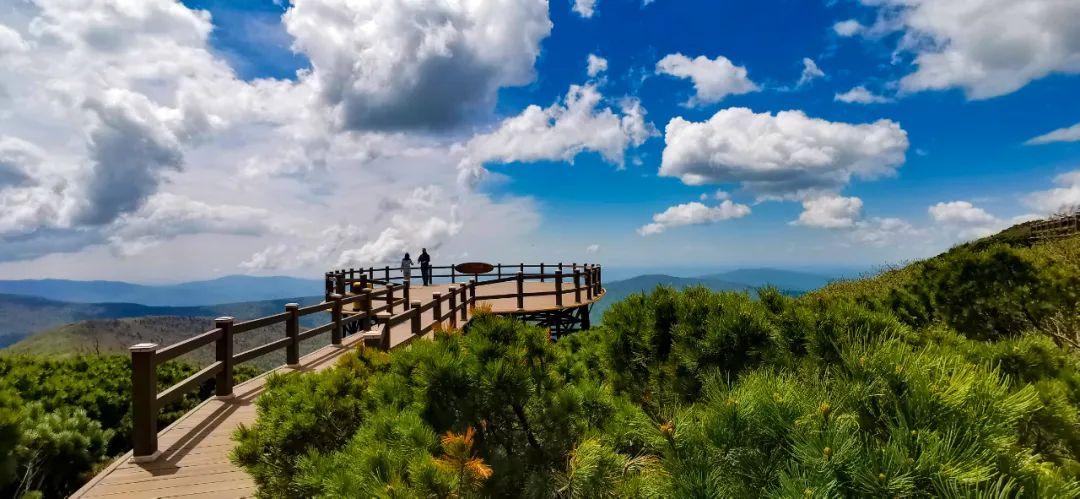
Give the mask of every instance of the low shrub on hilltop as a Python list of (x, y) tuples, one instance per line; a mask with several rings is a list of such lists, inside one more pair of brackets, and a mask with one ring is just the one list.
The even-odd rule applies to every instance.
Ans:
[(238, 431), (234, 459), (254, 475), (263, 496), (523, 497), (974, 496), (1080, 497), (1080, 365), (1061, 335), (1050, 334), (1048, 324), (1074, 333), (1079, 272), (1074, 246), (1048, 244), (1019, 249), (993, 244), (956, 249), (945, 256), (868, 280), (837, 284), (805, 297), (791, 298), (771, 289), (760, 290), (757, 300), (745, 294), (662, 288), (615, 303), (604, 315), (602, 326), (549, 343), (546, 331), (504, 318), (480, 313), (465, 333), (451, 331), (392, 353), (363, 350), (347, 356), (339, 366), (321, 373), (273, 377), (259, 402), (259, 421)]

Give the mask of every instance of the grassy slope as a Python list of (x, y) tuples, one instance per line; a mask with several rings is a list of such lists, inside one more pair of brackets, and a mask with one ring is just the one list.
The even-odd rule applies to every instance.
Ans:
[(995, 244), (1002, 244), (1016, 248), (1033, 248), (1036, 253), (1048, 255), (1052, 260), (1075, 265), (1080, 264), (1080, 235), (1054, 241), (1050, 241), (1036, 245), (1030, 238), (1032, 222), (1026, 222), (1006, 229), (996, 234), (973, 241), (961, 244), (940, 255), (923, 260), (912, 262), (904, 266), (887, 269), (873, 276), (847, 280), (837, 280), (822, 288), (806, 294), (807, 298), (819, 298), (838, 297), (858, 298), (879, 295), (882, 289), (894, 289), (906, 283), (918, 278), (924, 266), (932, 262), (938, 261), (955, 252), (968, 249), (981, 251)]
[[(152, 307), (125, 303), (76, 304), (31, 297), (0, 295), (0, 317), (6, 318), (0, 326), (0, 344), (7, 343), (10, 350), (23, 353), (124, 353), (131, 344), (147, 341), (169, 344), (209, 329), (214, 317), (231, 316), (243, 320), (280, 313), (284, 303), (294, 301), (305, 305), (318, 302), (322, 297), (310, 297), (192, 307)], [(304, 325), (309, 327), (326, 318), (313, 315), (303, 319)], [(193, 360), (207, 359), (209, 354), (201, 354)], [(240, 345), (245, 346), (249, 342), (241, 336)], [(255, 331), (253, 335), (269, 334), (275, 338), (274, 334)]]
[[(139, 343), (150, 342), (164, 346), (178, 342), (206, 331), (212, 327), (213, 317), (148, 316), (132, 318), (87, 320), (69, 324), (31, 336), (9, 347), (4, 351), (17, 354), (30, 354), (68, 357), (80, 354), (104, 354), (111, 353), (126, 354), (129, 346)], [(235, 352), (239, 352), (268, 343), (284, 336), (283, 324), (247, 332), (236, 337)], [(212, 345), (197, 350), (180, 358), (203, 367), (214, 359), (214, 349)], [(251, 363), (262, 371), (285, 363), (284, 351), (278, 351), (255, 360)], [(324, 336), (304, 343), (303, 353), (313, 350), (327, 341)]]

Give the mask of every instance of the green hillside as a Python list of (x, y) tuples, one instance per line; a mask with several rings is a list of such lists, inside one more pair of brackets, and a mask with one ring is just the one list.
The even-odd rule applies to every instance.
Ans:
[[(150, 316), (133, 318), (88, 320), (69, 324), (33, 335), (7, 348), (11, 354), (30, 354), (66, 357), (89, 354), (127, 354), (131, 345), (145, 342), (156, 343), (162, 346), (170, 345), (212, 329), (213, 317)], [(235, 350), (239, 352), (265, 344), (284, 336), (284, 325), (259, 329), (236, 336)], [(180, 358), (185, 361), (202, 367), (214, 361), (214, 347), (210, 344)], [(260, 371), (283, 365), (285, 361), (284, 350), (266, 355), (250, 363)], [(322, 338), (302, 343), (302, 355), (325, 344), (326, 339)], [(325, 322), (329, 317), (305, 316), (305, 327), (315, 326), (314, 322), (320, 320)]]
[(312, 296), (299, 298), (232, 303), (209, 306), (175, 307), (147, 306), (130, 303), (72, 303), (29, 296), (0, 294), (0, 347), (8, 346), (33, 333), (46, 331), (74, 322), (97, 319), (114, 319), (153, 316), (191, 317), (208, 318), (223, 316), (232, 316), (242, 320), (280, 313), (285, 303), (296, 302), (305, 305), (320, 302), (321, 297)]
[(698, 285), (681, 291), (666, 286), (631, 295), (610, 307), (600, 326), (550, 343), (545, 331), (503, 318), (480, 314), (465, 333), (451, 331), (388, 354), (367, 349), (344, 358), (337, 367), (318, 373), (272, 377), (258, 402), (258, 422), (237, 432), (234, 459), (256, 478), (261, 494), (270, 497), (892, 497), (1080, 497), (1080, 237), (1035, 245), (1009, 233), (956, 248), (943, 255), (867, 279), (839, 282), (797, 298), (766, 288), (757, 299), (744, 292), (716, 292)]

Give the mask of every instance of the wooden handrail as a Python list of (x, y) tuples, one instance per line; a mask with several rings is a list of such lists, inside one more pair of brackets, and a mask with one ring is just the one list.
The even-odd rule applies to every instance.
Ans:
[[(478, 300), (517, 298), (517, 310), (524, 310), (524, 298), (555, 295), (556, 306), (562, 306), (564, 294), (574, 292), (575, 307), (582, 306), (581, 293), (585, 291), (588, 303), (602, 294), (601, 267), (572, 263), (573, 288), (565, 288), (565, 264), (554, 264), (514, 264), (506, 266), (517, 271), (504, 277), (503, 264), (496, 264), (494, 274), (473, 275), (465, 283), (456, 280), (469, 276), (457, 273), (455, 265), (431, 266), (432, 278), (447, 278), (451, 280), (445, 293), (433, 293), (431, 302), (410, 301), (411, 283), (392, 273), (402, 271), (388, 266), (343, 269), (325, 273), (325, 300), (319, 303), (303, 307), (295, 303), (286, 304), (283, 312), (239, 322), (230, 317), (216, 318), (214, 328), (198, 335), (161, 348), (157, 344), (143, 343), (132, 347), (133, 461), (151, 461), (160, 454), (157, 448), (157, 416), (161, 407), (196, 389), (211, 378), (215, 378), (215, 395), (220, 398), (232, 398), (234, 366), (281, 349), (286, 349), (286, 364), (294, 366), (299, 364), (299, 343), (319, 335), (331, 332), (331, 344), (340, 345), (346, 329), (355, 324), (367, 331), (373, 322), (385, 325), (379, 340), (381, 348), (389, 349), (391, 330), (409, 321), (411, 334), (402, 344), (406, 344), (448, 321), (453, 328), (465, 323)], [(215, 345), (215, 361), (186, 379), (157, 392), (157, 366), (211, 344)], [(234, 335), (279, 324), (285, 324), (285, 336), (234, 355)], [(477, 295), (477, 288), (516, 280), (516, 293)], [(328, 311), (331, 321), (301, 332), (300, 317)], [(554, 281), (555, 291), (525, 291), (524, 280)], [(423, 327), (421, 316), (430, 310), (434, 320)], [(394, 314), (397, 305), (402, 305), (403, 312)], [(538, 273), (526, 273), (526, 269), (539, 269)], [(345, 305), (355, 305), (346, 314)]]

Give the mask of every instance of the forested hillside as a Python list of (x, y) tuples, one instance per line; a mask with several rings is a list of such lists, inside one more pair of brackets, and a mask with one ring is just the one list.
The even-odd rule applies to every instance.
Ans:
[(1080, 370), (1076, 351), (1080, 328), (1080, 238), (1029, 246), (1026, 238), (999, 238), (957, 248), (947, 254), (869, 279), (838, 283), (796, 299), (768, 289), (757, 300), (746, 293), (660, 287), (647, 294), (635, 294), (608, 309), (600, 327), (549, 343), (546, 331), (481, 313), (466, 332), (450, 331), (390, 354), (367, 349), (345, 358), (338, 367), (320, 373), (271, 377), (268, 392), (258, 399), (259, 422), (237, 432), (234, 459), (256, 477), (263, 494), (273, 497), (469, 497), (623, 497), (842, 497), (1077, 497), (1080, 493)]
[[(14, 354), (31, 354), (64, 357), (92, 354), (118, 354), (127, 355), (130, 346), (146, 342), (155, 343), (164, 347), (195, 336), (213, 328), (213, 317), (201, 317), (150, 316), (146, 317), (81, 321), (37, 334), (11, 346), (7, 350)], [(285, 336), (284, 324), (273, 327), (264, 327), (236, 336), (234, 349), (239, 352), (269, 343)], [(215, 351), (211, 345), (179, 357), (183, 360), (199, 366), (206, 366), (214, 360)], [(254, 360), (250, 364), (261, 371), (285, 364), (285, 351), (279, 351)], [(330, 320), (326, 313), (302, 317), (302, 327), (310, 328)], [(320, 341), (301, 342), (301, 352), (306, 353), (322, 345)]]
[[(212, 318), (227, 315), (242, 320), (281, 313), (286, 302), (297, 302), (304, 305), (319, 302), (323, 297), (317, 296), (260, 301), (229, 303), (207, 306), (180, 307), (148, 306), (131, 303), (72, 303), (35, 297), (0, 294), (0, 347), (11, 345), (34, 333), (42, 333), (61, 326), (81, 321), (100, 319), (114, 319), (144, 317), (183, 317)], [(80, 345), (80, 350), (84, 350), (94, 345)]]

